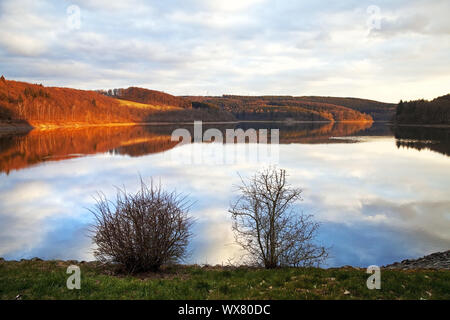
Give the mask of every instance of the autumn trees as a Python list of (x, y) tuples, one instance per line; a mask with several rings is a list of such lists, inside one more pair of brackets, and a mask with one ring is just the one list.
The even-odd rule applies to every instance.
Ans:
[(0, 109), (4, 111), (0, 113), (0, 120), (27, 121), (32, 124), (56, 124), (85, 123), (94, 124), (121, 122), (139, 122), (145, 120), (150, 114), (149, 110), (121, 106), (116, 99), (110, 98), (93, 91), (78, 90), (67, 88), (45, 87), (41, 85), (6, 80), (0, 82)]
[(239, 120), (255, 120), (280, 121), (289, 119), (299, 121), (373, 121), (370, 115), (348, 107), (331, 103), (311, 101), (301, 97), (281, 96), (246, 96), (224, 95), (220, 97), (203, 97), (199, 96), (185, 97), (193, 103), (206, 103), (218, 106), (222, 109), (232, 113)]

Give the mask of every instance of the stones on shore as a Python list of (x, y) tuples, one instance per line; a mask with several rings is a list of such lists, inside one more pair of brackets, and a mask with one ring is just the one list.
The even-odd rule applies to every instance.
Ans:
[(389, 269), (399, 269), (403, 270), (420, 269), (429, 269), (450, 270), (450, 250), (447, 251), (434, 253), (423, 257), (418, 259), (408, 259), (385, 266), (384, 268)]

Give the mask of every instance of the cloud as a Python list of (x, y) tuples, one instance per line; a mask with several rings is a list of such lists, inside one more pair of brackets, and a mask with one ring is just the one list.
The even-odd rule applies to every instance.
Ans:
[(42, 42), (35, 38), (26, 35), (20, 34), (11, 34), (1, 30), (0, 35), (0, 44), (10, 53), (14, 55), (33, 56), (37, 56), (42, 54), (46, 52), (46, 46)]
[(213, 1), (199, 0), (162, 2), (137, 0), (119, 3), (104, 1), (73, 1), (80, 9), (80, 30), (71, 30), (67, 25), (69, 3), (44, 1), (40, 2), (4, 0), (0, 5), (0, 67), (7, 78), (88, 89), (121, 87), (133, 85), (147, 87), (179, 95), (211, 94), (220, 95), (224, 93), (357, 96), (391, 102), (415, 98), (430, 98), (447, 93), (450, 80), (450, 59), (447, 53), (450, 48), (450, 24), (445, 13), (450, 9), (448, 1), (379, 2), (380, 29), (368, 29), (367, 21), (371, 18), (366, 8), (373, 3), (348, 0), (344, 2), (288, 1)]

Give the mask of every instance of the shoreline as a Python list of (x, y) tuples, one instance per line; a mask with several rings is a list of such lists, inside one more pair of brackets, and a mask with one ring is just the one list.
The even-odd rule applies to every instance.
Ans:
[[(17, 122), (4, 122), (0, 121), (0, 132), (30, 131), (35, 130), (68, 129), (86, 128), (93, 127), (139, 126), (173, 125), (181, 124), (186, 125), (193, 125), (194, 121), (164, 122), (159, 121), (157, 122), (129, 122), (107, 123), (77, 123), (55, 124), (50, 123), (32, 124)], [(202, 121), (202, 124), (227, 124), (250, 123), (280, 123), (288, 125), (296, 124), (317, 123), (375, 123), (375, 121), (362, 121), (354, 120), (332, 121), (287, 121), (279, 120), (275, 121), (265, 120), (238, 120), (234, 121)]]
[[(194, 121), (168, 122), (136, 122), (100, 123), (77, 123), (55, 124), (32, 124), (21, 122), (5, 122), (0, 120), (0, 134), (12, 134), (27, 133), (33, 130), (43, 131), (45, 130), (68, 129), (76, 129), (100, 127), (109, 127), (154, 126), (187, 125), (193, 125)], [(378, 124), (382, 123), (391, 127), (415, 127), (430, 128), (449, 129), (450, 125), (444, 124), (400, 124), (389, 121), (357, 121), (353, 120), (333, 121), (287, 121), (279, 120), (275, 121), (263, 120), (238, 120), (234, 121), (202, 121), (202, 124), (207, 125), (221, 125), (228, 124), (251, 123), (275, 123), (288, 125), (315, 123), (319, 124), (322, 123), (367, 123)]]
[[(154, 126), (185, 125), (193, 125), (194, 121), (189, 121), (167, 122), (163, 121), (153, 122), (139, 122), (95, 123), (77, 123), (55, 124), (50, 123), (32, 124), (21, 122), (8, 122), (0, 121), (0, 133), (24, 133), (33, 130), (73, 129), (100, 127), (109, 127)], [(302, 120), (296, 121), (290, 121), (278, 120), (274, 121), (266, 120), (238, 120), (234, 121), (202, 121), (202, 124), (210, 125), (213, 124), (227, 124), (250, 123), (280, 123), (285, 125), (289, 125), (313, 123), (367, 123), (369, 122), (375, 124), (380, 122), (392, 127), (412, 127), (433, 128), (446, 129), (450, 128), (450, 125), (444, 124), (400, 124), (389, 121), (362, 121), (354, 120), (332, 121), (306, 121)]]
[(402, 127), (418, 127), (435, 128), (450, 128), (450, 124), (401, 124), (390, 122), (389, 121), (389, 125), (395, 127), (397, 126)]
[[(443, 270), (450, 271), (450, 250), (446, 250), (448, 251), (436, 252), (414, 259), (406, 259), (399, 262), (394, 262), (384, 266), (380, 266), (381, 269), (390, 270)], [(0, 256), (0, 262), (10, 262), (14, 263), (27, 262), (56, 262), (76, 264), (102, 264), (98, 261), (94, 260), (90, 261), (79, 260), (46, 259), (42, 259), (38, 257), (28, 258), (30, 259), (11, 260), (7, 260)], [(175, 264), (173, 265), (181, 268), (198, 267), (203, 267), (217, 269), (227, 269), (248, 268), (258, 270), (267, 270), (263, 267), (245, 265), (227, 265), (191, 264)], [(364, 270), (368, 267), (362, 267), (347, 265), (342, 266), (322, 268), (324, 267), (309, 267), (315, 269), (329, 270), (336, 269), (347, 269)], [(303, 267), (280, 267), (275, 269), (286, 268), (305, 268)], [(111, 263), (107, 263), (103, 265), (114, 265)]]

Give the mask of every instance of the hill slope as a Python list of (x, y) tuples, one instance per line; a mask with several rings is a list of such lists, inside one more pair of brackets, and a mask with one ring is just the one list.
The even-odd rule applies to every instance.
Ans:
[(185, 109), (189, 109), (192, 107), (190, 101), (187, 100), (180, 97), (173, 96), (169, 94), (163, 92), (142, 88), (134, 87), (130, 87), (126, 89), (120, 88), (106, 91), (104, 90), (98, 91), (101, 93), (108, 96), (124, 100), (134, 101), (139, 103), (146, 104), (162, 106), (168, 106), (177, 107)]
[(304, 101), (318, 102), (323, 103), (332, 104), (342, 106), (364, 113), (368, 114), (376, 121), (391, 121), (395, 113), (396, 105), (391, 103), (385, 103), (372, 100), (353, 98), (327, 97), (309, 96), (302, 97), (297, 98)]
[(14, 121), (23, 120), (33, 125), (44, 124), (80, 124), (87, 123), (91, 124), (106, 123), (111, 123), (138, 122), (148, 118), (152, 111), (151, 109), (139, 108), (120, 105), (119, 101), (110, 97), (105, 96), (97, 92), (55, 87), (45, 87), (40, 85), (0, 79), (0, 119)]
[(207, 121), (234, 121), (234, 116), (222, 110), (215, 110), (193, 109), (191, 103), (187, 100), (164, 93), (140, 88), (130, 88), (123, 91), (120, 99), (113, 98), (99, 92), (55, 87), (45, 87), (41, 85), (8, 80), (0, 77), (0, 121), (7, 122), (26, 122), (34, 126), (45, 125), (62, 125), (67, 126), (74, 125), (127, 123), (160, 122), (174, 122), (200, 120)]
[(66, 88), (52, 87), (6, 80), (1, 76), (0, 81), (0, 121), (25, 121), (33, 125), (46, 124), (64, 125), (120, 123), (165, 122), (174, 122), (200, 120), (209, 121), (258, 120), (267, 121), (282, 120), (311, 121), (357, 121), (390, 120), (395, 109), (395, 105), (368, 100), (351, 98), (272, 96), (246, 96), (224, 95), (220, 97), (205, 97), (201, 96), (177, 97), (163, 92), (135, 87), (124, 89), (89, 91)]
[(184, 97), (194, 102), (200, 102), (215, 105), (234, 114), (238, 120), (285, 120), (310, 121), (372, 121), (372, 117), (357, 110), (339, 105), (329, 103), (304, 100), (302, 98), (287, 96), (244, 96), (224, 95), (221, 97), (206, 97), (196, 96)]

